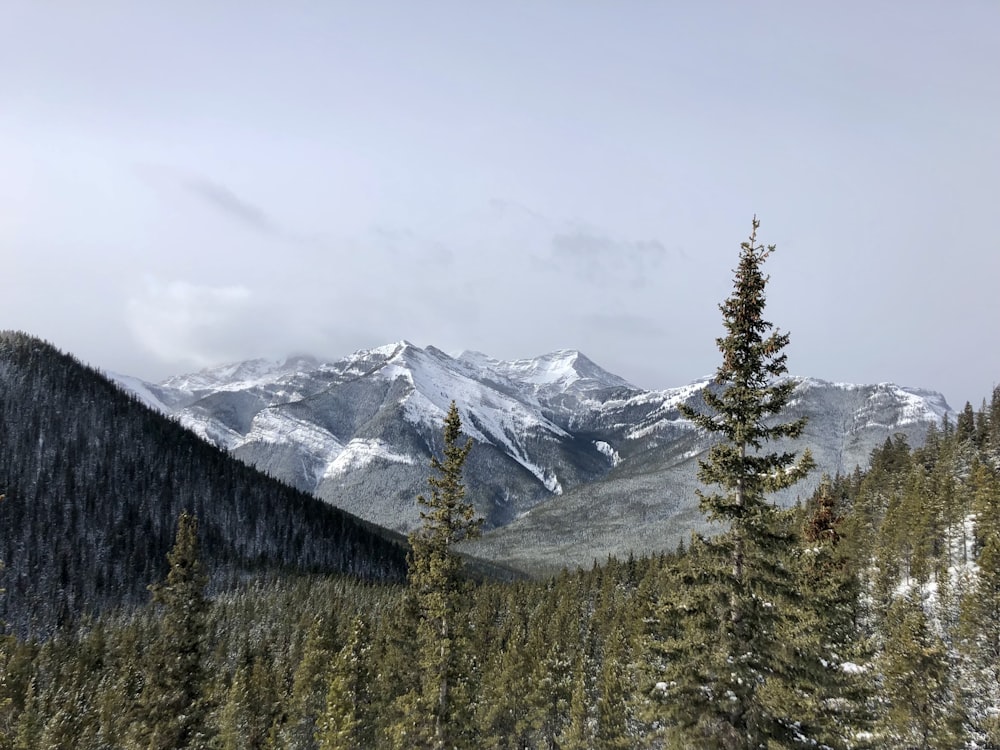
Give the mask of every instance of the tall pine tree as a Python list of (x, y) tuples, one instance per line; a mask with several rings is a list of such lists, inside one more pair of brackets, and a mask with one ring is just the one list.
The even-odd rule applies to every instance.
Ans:
[(785, 617), (794, 599), (794, 575), (789, 554), (793, 539), (785, 514), (769, 501), (768, 494), (793, 486), (814, 466), (809, 452), (765, 451), (765, 443), (800, 437), (806, 420), (776, 421), (789, 402), (795, 383), (785, 378), (788, 334), (779, 332), (764, 318), (766, 277), (760, 268), (775, 248), (758, 245), (756, 234), (760, 222), (754, 216), (750, 238), (742, 244), (732, 294), (721, 306), (726, 335), (716, 340), (723, 357), (712, 384), (702, 392), (707, 413), (684, 406), (684, 415), (700, 428), (721, 438), (700, 464), (699, 480), (715, 489), (698, 493), (702, 512), (727, 528), (718, 535), (697, 541), (699, 568), (693, 577), (689, 594), (665, 605), (678, 611), (664, 614), (664, 621), (676, 623), (659, 644), (666, 659), (666, 678), (657, 685), (666, 717), (681, 747), (753, 748), (788, 745), (798, 738), (794, 720), (765, 698), (778, 684), (787, 684), (794, 668), (780, 639)]
[(170, 567), (166, 581), (152, 586), (153, 600), (163, 608), (158, 638), (150, 647), (150, 666), (140, 698), (138, 722), (140, 746), (148, 750), (172, 750), (208, 748), (210, 739), (206, 721), (205, 680), (203, 660), (206, 619), (208, 604), (204, 591), (208, 578), (198, 557), (197, 519), (184, 511), (178, 519), (175, 543), (168, 556)]
[(464, 580), (461, 559), (453, 549), (461, 541), (477, 537), (480, 533), (481, 519), (476, 518), (473, 506), (466, 501), (462, 470), (472, 446), (471, 440), (461, 443), (461, 422), (457, 405), (452, 401), (444, 422), (443, 460), (433, 455), (431, 465), (436, 474), (428, 478), (430, 496), (419, 495), (423, 525), (410, 536), (409, 583), (418, 608), (417, 641), (421, 682), (408, 698), (406, 710), (410, 735), (405, 740), (409, 747), (450, 748), (464, 744), (461, 735), (468, 727), (470, 717), (462, 715), (468, 704), (463, 695), (466, 655), (463, 648)]

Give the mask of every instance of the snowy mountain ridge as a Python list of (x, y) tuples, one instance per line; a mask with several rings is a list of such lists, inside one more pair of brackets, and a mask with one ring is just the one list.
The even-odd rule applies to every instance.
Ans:
[[(698, 405), (711, 377), (662, 391), (646, 391), (605, 370), (577, 350), (561, 350), (533, 358), (505, 361), (467, 350), (454, 357), (432, 346), (422, 348), (403, 340), (326, 363), (305, 355), (278, 361), (261, 360), (233, 363), (171, 378), (156, 385), (118, 376), (119, 384), (206, 439), (287, 482), (376, 523), (405, 532), (420, 522), (415, 497), (425, 490), (431, 454), (440, 452), (442, 420), (452, 399), (457, 403), (465, 433), (477, 443), (465, 470), (469, 494), (496, 537), (533, 523), (531, 535), (573, 536), (585, 517), (593, 530), (595, 513), (637, 525), (640, 518), (678, 519), (690, 527), (697, 458), (711, 446), (678, 411), (681, 404)], [(889, 384), (869, 385), (837, 384), (813, 378), (797, 378), (790, 412), (811, 417), (802, 446), (809, 444), (824, 472), (848, 471), (865, 462), (872, 448), (899, 430), (918, 443), (927, 427), (951, 411), (941, 394)], [(648, 482), (649, 497), (676, 498), (656, 505), (637, 499), (636, 483)], [(595, 533), (580, 555), (611, 547)], [(601, 507), (582, 512), (578, 505), (589, 497), (601, 497)]]

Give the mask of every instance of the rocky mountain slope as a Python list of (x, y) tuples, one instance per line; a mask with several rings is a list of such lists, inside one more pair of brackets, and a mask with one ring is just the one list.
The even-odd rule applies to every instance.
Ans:
[[(202, 437), (285, 482), (387, 528), (406, 532), (420, 522), (415, 497), (425, 490), (430, 453), (439, 450), (442, 419), (452, 398), (457, 402), (467, 434), (477, 443), (465, 468), (470, 497), (486, 520), (487, 536), (473, 548), (476, 554), (532, 568), (584, 563), (630, 549), (641, 552), (670, 547), (702, 524), (695, 498), (697, 459), (710, 445), (678, 412), (679, 403), (698, 404), (709, 379), (662, 391), (643, 391), (606, 371), (577, 351), (558, 351), (532, 359), (501, 361), (473, 351), (453, 357), (433, 347), (421, 348), (404, 341), (351, 355), (331, 364), (302, 356), (277, 363), (254, 359), (150, 384), (119, 377), (120, 382), (160, 411), (170, 414)], [(793, 448), (811, 447), (821, 469), (783, 503), (809, 491), (823, 472), (845, 472), (865, 463), (872, 449), (896, 432), (904, 432), (914, 444), (950, 410), (941, 394), (888, 384), (847, 385), (800, 377), (790, 412), (810, 417), (806, 434)]]

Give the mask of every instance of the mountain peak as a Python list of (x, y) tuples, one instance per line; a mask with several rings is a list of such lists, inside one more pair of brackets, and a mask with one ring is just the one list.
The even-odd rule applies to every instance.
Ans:
[(496, 363), (510, 378), (532, 384), (538, 390), (564, 389), (571, 386), (578, 390), (593, 390), (612, 387), (624, 387), (633, 388), (628, 381), (603, 369), (581, 352), (574, 349), (560, 349), (537, 357)]
[(351, 357), (362, 357), (370, 355), (374, 355), (383, 357), (387, 359), (391, 359), (401, 354), (408, 349), (420, 349), (405, 339), (400, 340), (370, 349), (360, 350), (354, 353)]

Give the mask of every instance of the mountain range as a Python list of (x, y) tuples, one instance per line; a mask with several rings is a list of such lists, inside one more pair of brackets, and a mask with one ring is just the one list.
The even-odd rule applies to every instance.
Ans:
[[(701, 406), (703, 389), (713, 387), (710, 376), (676, 388), (654, 391), (637, 388), (572, 349), (528, 359), (502, 361), (474, 351), (452, 356), (432, 346), (422, 348), (402, 340), (327, 363), (304, 355), (280, 361), (250, 360), (177, 376), (156, 384), (114, 375), (121, 386), (211, 443), (283, 482), (380, 526), (405, 533), (420, 523), (416, 496), (425, 490), (431, 455), (440, 451), (442, 419), (452, 399), (458, 406), (465, 433), (476, 443), (464, 470), (468, 495), (485, 521), (483, 538), (467, 546), (469, 553), (534, 572), (589, 564), (610, 554), (647, 553), (670, 548), (706, 526), (697, 506), (697, 465), (711, 442), (680, 414), (679, 405)], [(819, 466), (809, 480), (777, 498), (786, 505), (809, 493), (823, 473), (843, 473), (865, 465), (873, 449), (898, 432), (920, 445), (929, 425), (938, 424), (952, 411), (940, 393), (888, 384), (854, 385), (797, 377), (793, 401), (783, 418), (809, 417), (806, 432), (789, 449), (811, 448)]]

